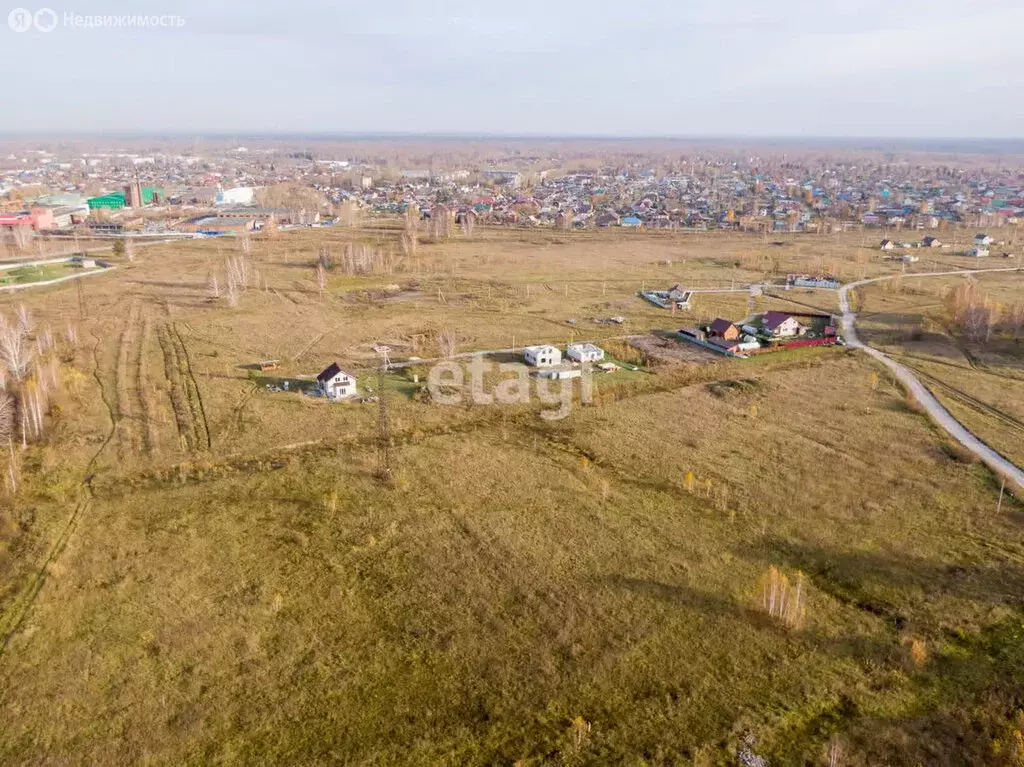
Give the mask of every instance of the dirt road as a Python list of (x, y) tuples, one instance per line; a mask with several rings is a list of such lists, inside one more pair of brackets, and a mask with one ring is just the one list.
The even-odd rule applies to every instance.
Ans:
[[(857, 335), (855, 327), (856, 315), (851, 309), (848, 296), (849, 290), (869, 283), (891, 279), (892, 276), (862, 280), (842, 286), (839, 290), (844, 336), (849, 346), (862, 349), (890, 369), (895, 375), (912, 393), (914, 397), (926, 410), (933, 419), (955, 439), (993, 470), (1009, 478), (1024, 488), (1024, 471), (980, 440), (950, 414), (910, 370), (880, 351), (864, 344)], [(1018, 271), (1017, 267), (900, 275), (905, 278), (970, 274), (974, 273)]]

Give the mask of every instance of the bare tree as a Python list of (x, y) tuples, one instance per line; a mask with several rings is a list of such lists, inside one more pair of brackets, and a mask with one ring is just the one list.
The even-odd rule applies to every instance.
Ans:
[(319, 292), (320, 300), (322, 301), (324, 292), (327, 285), (327, 271), (321, 263), (317, 263), (316, 268), (316, 276)]
[(1003, 308), (999, 303), (989, 300), (986, 304), (986, 314), (985, 343), (990, 342), (993, 333), (1000, 321), (1003, 313)]
[(457, 341), (454, 333), (447, 328), (444, 328), (436, 334), (435, 340), (438, 350), (439, 355), (445, 359), (451, 359), (454, 357)]
[(207, 291), (210, 298), (215, 300), (221, 298), (221, 290), (219, 280), (216, 274), (211, 272), (207, 281)]
[(357, 203), (352, 200), (344, 200), (338, 207), (337, 215), (339, 224), (346, 226), (354, 227), (359, 225), (361, 214)]
[(14, 432), (15, 401), (12, 395), (5, 390), (0, 390), (0, 440), (6, 441), (12, 437)]
[(237, 307), (239, 300), (241, 289), (234, 272), (229, 270), (227, 274), (226, 285), (226, 295), (229, 306), (233, 308)]
[(252, 283), (254, 275), (248, 260), (244, 255), (226, 257), (226, 292), (229, 305), (233, 308), (237, 306), (240, 297)]
[(11, 227), (13, 239), (16, 246), (19, 250), (24, 251), (28, 250), (31, 244), (35, 234), (31, 227), (23, 225)]
[(126, 239), (124, 242), (124, 253), (125, 257), (129, 263), (134, 263), (136, 256), (136, 247), (134, 241), (130, 239)]
[(54, 345), (53, 333), (48, 329), (36, 335), (36, 350), (39, 357), (41, 357), (47, 353)]
[(1023, 328), (1024, 330), (1024, 303), (1014, 304), (1012, 311), (1008, 314), (1008, 321), (1014, 340), (1019, 340)]
[(35, 440), (42, 436), (44, 429), (44, 415), (47, 405), (47, 393), (36, 378), (28, 378), (21, 386), (18, 392), (19, 406), (19, 413), (21, 424), (23, 447), (27, 444), (28, 439)]
[(761, 579), (761, 598), (760, 607), (771, 616), (777, 618), (790, 628), (802, 628), (806, 613), (806, 587), (802, 572), (797, 572), (795, 588), (786, 576), (773, 566)]
[(451, 221), (449, 209), (442, 205), (437, 205), (431, 211), (432, 234), (435, 239), (446, 238), (450, 237), (450, 227)]
[(239, 242), (240, 248), (243, 254), (247, 257), (251, 256), (252, 250), (252, 240), (249, 234), (247, 233), (242, 235)]
[(33, 349), (26, 332), (22, 324), (9, 322), (6, 317), (0, 314), (0, 358), (11, 377), (20, 382), (27, 376), (33, 356)]
[(17, 321), (19, 326), (26, 335), (30, 334), (34, 326), (33, 318), (24, 304), (19, 304), (17, 311)]
[(15, 429), (15, 417), (16, 405), (14, 397), (8, 392), (0, 389), (0, 441), (7, 441), (9, 454), (8, 463), (8, 477), (12, 492), (16, 494), (18, 487), (17, 459), (13, 444)]

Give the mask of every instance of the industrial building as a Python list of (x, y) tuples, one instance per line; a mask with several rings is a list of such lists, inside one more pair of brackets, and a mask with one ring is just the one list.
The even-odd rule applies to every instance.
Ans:
[(106, 209), (109, 210), (119, 210), (125, 207), (125, 196), (123, 192), (117, 192), (104, 195), (88, 198), (87, 203), (90, 210)]
[(236, 187), (228, 189), (218, 190), (216, 196), (215, 203), (217, 205), (246, 206), (255, 204), (255, 190), (251, 187)]
[(142, 206), (142, 190), (140, 182), (136, 181), (129, 184), (124, 187), (124, 195), (126, 207), (138, 208)]

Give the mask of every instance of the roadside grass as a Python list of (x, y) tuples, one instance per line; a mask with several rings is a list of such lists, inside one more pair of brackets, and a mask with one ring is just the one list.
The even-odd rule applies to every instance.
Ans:
[[(922, 381), (951, 413), (978, 437), (1019, 466), (1024, 464), (1024, 388), (1024, 367), (1021, 360), (1021, 344), (998, 335), (989, 343), (974, 341), (947, 327), (941, 298), (949, 289), (963, 281), (964, 277), (940, 277), (930, 281), (900, 281), (895, 286), (882, 283), (864, 287), (862, 298), (866, 311), (858, 317), (858, 330), (866, 341), (887, 351), (908, 367), (921, 373)], [(1013, 272), (1004, 274), (983, 274), (975, 276), (993, 299), (1005, 303), (1020, 302), (1024, 283), (1024, 275)]]
[(976, 436), (1002, 455), (1018, 466), (1024, 466), (1024, 429), (1018, 426), (1011, 426), (991, 413), (973, 406), (940, 387), (931, 386), (932, 393), (950, 413)]

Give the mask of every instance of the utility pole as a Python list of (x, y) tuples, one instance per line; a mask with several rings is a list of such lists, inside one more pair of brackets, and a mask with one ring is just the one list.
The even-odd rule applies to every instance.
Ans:
[(390, 368), (389, 346), (375, 346), (374, 348), (381, 357), (381, 362), (377, 378), (378, 414), (378, 464), (377, 475), (379, 480), (386, 484), (390, 484), (393, 479), (393, 475), (390, 430), (386, 400), (384, 396), (384, 376)]
[(1002, 482), (997, 505), (997, 516), (1001, 511), (1001, 507), (1005, 489), (1006, 479), (1004, 475)]
[(87, 311), (83, 283), (83, 279), (76, 279), (77, 291), (77, 295), (79, 306), (79, 312), (80, 320), (84, 320), (87, 315)]

